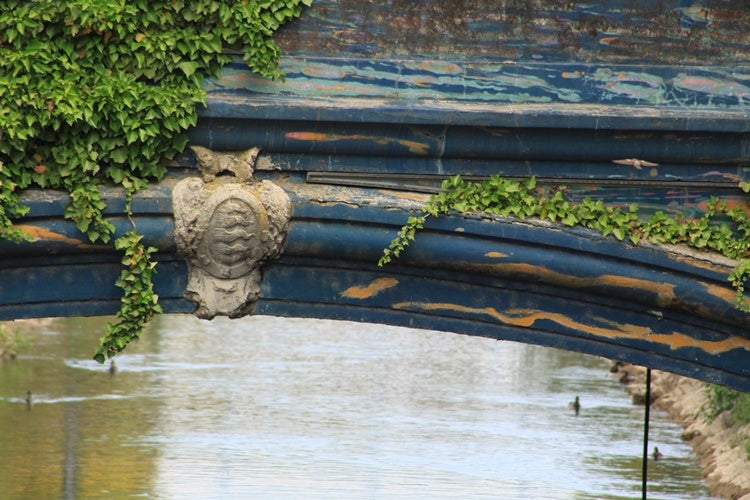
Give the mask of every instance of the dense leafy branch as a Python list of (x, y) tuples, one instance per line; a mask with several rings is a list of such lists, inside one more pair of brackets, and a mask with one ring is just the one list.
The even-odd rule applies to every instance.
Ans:
[(119, 321), (115, 323), (107, 323), (105, 330), (105, 335), (100, 340), (100, 346), (95, 353), (94, 359), (101, 363), (112, 357), (123, 349), (133, 340), (138, 339), (144, 325), (149, 322), (154, 315), (162, 312), (158, 302), (158, 297), (153, 290), (152, 276), (155, 271), (156, 263), (150, 258), (158, 249), (144, 246), (142, 242), (142, 236), (133, 229), (115, 240), (115, 247), (123, 253), (122, 263), (124, 268), (116, 284), (124, 293), (121, 299), (121, 307), (117, 314)]
[[(166, 170), (160, 161), (181, 152), (187, 144), (186, 130), (197, 123), (196, 106), (205, 103), (203, 76), (216, 76), (230, 59), (227, 49), (239, 50), (252, 71), (273, 79), (281, 76), (278, 70), (279, 49), (270, 36), (286, 21), (299, 15), (304, 5), (310, 5), (313, 0), (190, 0), (5, 0), (0, 3), (0, 129), (0, 237), (18, 241), (28, 238), (14, 226), (12, 221), (29, 213), (19, 202), (19, 192), (30, 187), (65, 189), (71, 196), (65, 213), (91, 241), (110, 242), (116, 228), (104, 217), (106, 207), (99, 188), (106, 182), (124, 187), (128, 197), (149, 182), (161, 180)], [(124, 290), (119, 327), (107, 327), (114, 340), (96, 353), (100, 361), (124, 347), (158, 308), (151, 291), (152, 249), (144, 246), (135, 230), (117, 239), (116, 246), (124, 255), (125, 270), (118, 283)]]
[[(704, 420), (709, 423), (713, 422), (718, 417), (723, 415), (722, 421), (724, 425), (735, 426), (743, 426), (750, 423), (750, 394), (731, 389), (718, 385), (706, 383), (704, 389), (707, 400), (701, 409)], [(750, 434), (746, 433), (739, 433), (728, 443), (732, 448), (743, 442), (747, 461), (750, 460)]]
[[(626, 210), (606, 205), (600, 200), (586, 198), (579, 203), (570, 202), (564, 195), (565, 188), (545, 189), (538, 186), (534, 177), (521, 181), (494, 176), (481, 182), (467, 182), (458, 175), (445, 180), (442, 185), (442, 191), (430, 197), (421, 215), (408, 217), (407, 222), (385, 250), (379, 262), (380, 267), (398, 257), (415, 237), (416, 231), (423, 228), (427, 217), (445, 215), (454, 212), (466, 213), (478, 212), (522, 219), (537, 218), (569, 226), (581, 226), (637, 244), (642, 240), (657, 244), (685, 244), (698, 249), (717, 252), (729, 258), (737, 260), (737, 264), (729, 278), (736, 290), (735, 301), (738, 308), (750, 313), (750, 303), (745, 299), (744, 290), (750, 270), (750, 221), (743, 207), (729, 207), (726, 202), (714, 197), (709, 200), (707, 209), (700, 218), (674, 217), (658, 211), (646, 219), (640, 217), (638, 207), (635, 203)], [(747, 192), (750, 187), (743, 183), (740, 187)]]

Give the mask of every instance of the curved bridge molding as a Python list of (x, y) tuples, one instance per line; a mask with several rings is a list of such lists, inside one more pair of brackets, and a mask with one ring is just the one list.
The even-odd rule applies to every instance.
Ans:
[[(731, 290), (726, 279), (732, 264), (680, 249), (625, 244), (586, 230), (559, 227), (541, 222), (478, 217), (448, 217), (431, 220), (402, 258), (380, 269), (375, 262), (404, 220), (425, 200), (425, 195), (388, 190), (308, 184), (303, 176), (269, 175), (292, 198), (293, 214), (282, 256), (265, 267), (255, 314), (339, 319), (441, 330), (567, 349), (650, 366), (746, 390), (750, 389), (750, 341), (748, 316), (734, 309)], [(113, 314), (119, 306), (119, 290), (113, 284), (120, 272), (119, 257), (107, 248), (87, 245), (71, 223), (60, 221), (65, 197), (36, 191), (26, 198), (36, 216), (23, 224), (38, 240), (33, 244), (0, 243), (3, 258), (0, 273), (0, 319), (41, 316), (98, 315)], [(166, 313), (192, 313), (196, 306), (183, 298), (187, 284), (187, 267), (177, 252), (171, 208), (171, 189), (184, 176), (176, 173), (161, 185), (139, 195), (134, 203), (139, 228), (148, 244), (160, 248), (156, 287)], [(129, 221), (114, 219), (120, 231), (128, 230)], [(119, 193), (107, 192), (115, 212)]]

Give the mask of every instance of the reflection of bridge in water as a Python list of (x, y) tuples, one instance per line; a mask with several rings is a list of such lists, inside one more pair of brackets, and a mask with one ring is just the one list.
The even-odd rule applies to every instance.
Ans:
[[(428, 328), (570, 349), (643, 364), (750, 391), (750, 320), (734, 308), (727, 278), (733, 263), (683, 249), (628, 244), (585, 230), (535, 222), (473, 216), (433, 219), (404, 257), (382, 269), (375, 262), (396, 231), (446, 175), (538, 177), (549, 184), (565, 184), (572, 201), (589, 195), (621, 206), (637, 201), (643, 208), (692, 215), (713, 195), (744, 202), (736, 186), (748, 162), (750, 67), (746, 50), (750, 19), (739, 1), (734, 16), (710, 17), (694, 9), (675, 9), (655, 0), (639, 2), (638, 11), (614, 13), (589, 6), (586, 13), (536, 6), (522, 29), (507, 24), (519, 14), (507, 5), (501, 14), (481, 16), (479, 1), (444, 34), (434, 22), (443, 2), (426, 2), (421, 16), (403, 6), (403, 12), (373, 12), (370, 3), (321, 0), (280, 37), (286, 46), (285, 83), (259, 80), (238, 65), (227, 68), (221, 80), (209, 82), (209, 103), (191, 137), (191, 143), (222, 151), (261, 147), (254, 176), (278, 184), (290, 196), (294, 212), (281, 257), (265, 266), (256, 313), (289, 316), (335, 318)], [(119, 307), (120, 258), (109, 247), (88, 245), (72, 223), (62, 220), (65, 196), (39, 191), (26, 194), (32, 213), (20, 223), (38, 239), (32, 244), (0, 243), (0, 318), (111, 314)], [(134, 203), (138, 228), (160, 252), (156, 287), (166, 312), (190, 313), (195, 306), (183, 298), (187, 282), (186, 264), (176, 250), (171, 191), (179, 180), (195, 174), (193, 155), (183, 155), (162, 183), (139, 195)], [(112, 217), (120, 232), (129, 229), (120, 192), (106, 192)], [(643, 13), (656, 6), (671, 14), (660, 25), (661, 33), (640, 30), (649, 20)], [(681, 51), (686, 39), (705, 40), (715, 35), (708, 51)]]

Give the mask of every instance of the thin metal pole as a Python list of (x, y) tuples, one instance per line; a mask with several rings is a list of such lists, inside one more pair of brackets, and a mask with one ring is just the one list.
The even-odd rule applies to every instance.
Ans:
[(645, 405), (644, 428), (643, 450), (642, 465), (642, 499), (647, 500), (648, 467), (648, 450), (650, 411), (651, 391), (651, 368), (646, 368), (646, 386)]

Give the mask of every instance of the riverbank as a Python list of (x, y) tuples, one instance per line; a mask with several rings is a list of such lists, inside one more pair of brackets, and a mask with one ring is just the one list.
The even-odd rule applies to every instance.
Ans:
[(33, 345), (32, 336), (43, 329), (48, 327), (54, 322), (54, 318), (39, 318), (37, 319), (24, 319), (4, 321), (0, 321), (0, 359), (14, 360), (20, 351), (26, 350)]
[[(739, 500), (750, 500), (750, 461), (743, 443), (750, 439), (750, 424), (739, 425), (730, 421), (724, 413), (709, 423), (702, 414), (702, 409), (707, 401), (703, 382), (652, 369), (652, 379), (651, 398), (653, 407), (666, 411), (672, 419), (683, 428), (682, 437), (693, 449), (700, 463), (710, 494), (723, 498)], [(645, 368), (631, 365), (618, 366), (614, 376), (625, 379), (626, 389), (632, 396), (635, 404), (643, 404), (645, 400)]]

